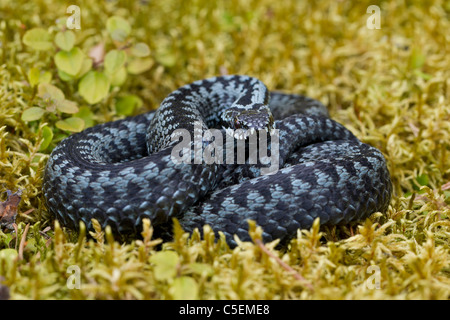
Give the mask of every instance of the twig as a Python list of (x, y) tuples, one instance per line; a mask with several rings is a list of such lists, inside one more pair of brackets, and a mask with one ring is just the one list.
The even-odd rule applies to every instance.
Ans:
[(22, 260), (23, 258), (23, 250), (25, 246), (26, 240), (26, 236), (28, 232), (30, 224), (27, 224), (25, 227), (25, 229), (21, 239), (18, 252), (18, 256), (19, 260)]

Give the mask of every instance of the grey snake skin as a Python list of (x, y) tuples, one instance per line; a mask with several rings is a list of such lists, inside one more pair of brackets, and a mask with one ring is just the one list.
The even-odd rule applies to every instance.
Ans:
[[(141, 231), (142, 219), (149, 218), (155, 229), (167, 230), (173, 217), (177, 218), (184, 229), (190, 232), (208, 223), (216, 233), (223, 232), (230, 246), (236, 246), (234, 234), (242, 240), (249, 240), (247, 219), (252, 219), (263, 228), (263, 238), (265, 242), (277, 239), (285, 242), (294, 237), (298, 228), (309, 228), (318, 216), (321, 224), (336, 225), (361, 220), (378, 211), (385, 212), (389, 204), (392, 190), (389, 172), (382, 154), (379, 150), (361, 142), (345, 127), (329, 118), (326, 108), (319, 102), (304, 96), (270, 92), (260, 80), (247, 76), (233, 75), (200, 80), (180, 88), (166, 97), (157, 110), (136, 116), (95, 126), (64, 139), (52, 152), (45, 169), (43, 189), (48, 208), (64, 226), (77, 230), (80, 220), (91, 228), (93, 217), (104, 226), (110, 225), (114, 233), (120, 235), (136, 235)], [(204, 130), (213, 127), (218, 128), (259, 130), (276, 128), (279, 132), (279, 170), (269, 175), (261, 174), (263, 163), (226, 164), (222, 163), (178, 164), (171, 160), (171, 153), (175, 145), (170, 136), (176, 129), (185, 128), (195, 137), (194, 123), (200, 119)], [(227, 129), (220, 129), (225, 137)], [(209, 143), (201, 141), (203, 148)]]

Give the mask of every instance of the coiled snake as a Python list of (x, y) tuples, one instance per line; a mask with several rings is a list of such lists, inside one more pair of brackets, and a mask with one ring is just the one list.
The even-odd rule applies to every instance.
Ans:
[[(260, 80), (248, 76), (234, 75), (200, 80), (180, 88), (167, 96), (156, 111), (92, 127), (64, 139), (52, 152), (45, 170), (43, 189), (48, 207), (63, 225), (76, 229), (81, 219), (89, 228), (94, 217), (104, 226), (109, 225), (116, 234), (136, 234), (140, 230), (143, 218), (150, 218), (155, 229), (176, 217), (185, 230), (192, 231), (208, 223), (216, 233), (222, 231), (230, 245), (235, 245), (234, 234), (243, 240), (248, 240), (248, 219), (252, 219), (263, 228), (263, 241), (278, 239), (285, 241), (293, 237), (299, 228), (309, 228), (318, 216), (322, 224), (334, 225), (362, 219), (377, 211), (386, 212), (391, 196), (390, 176), (383, 156), (379, 150), (361, 142), (346, 128), (329, 118), (326, 108), (318, 101), (302, 96), (270, 92)], [(183, 141), (195, 152), (196, 144), (185, 137), (174, 139), (172, 135), (185, 128), (194, 141), (200, 134), (194, 126), (197, 120), (203, 133), (209, 128), (222, 128), (223, 141), (232, 141), (231, 149), (216, 149), (214, 155), (232, 156), (209, 164), (204, 160), (181, 163), (173, 160), (174, 148)], [(279, 149), (270, 149), (276, 141), (268, 134), (268, 154), (279, 154), (279, 169), (269, 174), (261, 174), (268, 165), (261, 160), (251, 163), (248, 154), (241, 165), (238, 161), (238, 141), (245, 141), (248, 152), (251, 133), (264, 131), (275, 132), (274, 128), (278, 129)], [(212, 143), (204, 134), (196, 153), (175, 152), (176, 155), (189, 155), (185, 160), (193, 160)], [(228, 139), (231, 133), (236, 139)]]

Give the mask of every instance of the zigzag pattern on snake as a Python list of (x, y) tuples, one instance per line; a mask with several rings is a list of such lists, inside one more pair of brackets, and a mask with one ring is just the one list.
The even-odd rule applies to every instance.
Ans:
[[(374, 212), (387, 210), (392, 191), (389, 173), (382, 152), (360, 141), (345, 127), (329, 118), (326, 108), (318, 101), (299, 95), (270, 92), (260, 80), (248, 76), (234, 75), (200, 80), (180, 88), (167, 96), (156, 111), (92, 127), (66, 138), (53, 150), (45, 170), (43, 190), (49, 209), (63, 225), (76, 230), (81, 220), (90, 228), (94, 217), (104, 226), (109, 225), (116, 234), (137, 234), (144, 218), (149, 218), (156, 229), (176, 217), (187, 232), (208, 224), (216, 233), (223, 232), (230, 246), (236, 245), (234, 234), (243, 240), (249, 240), (247, 219), (252, 219), (263, 228), (263, 241), (278, 239), (286, 241), (294, 237), (298, 228), (310, 228), (315, 218), (319, 217), (321, 224), (335, 225), (363, 219)], [(171, 160), (171, 152), (175, 144), (170, 136), (177, 129), (186, 129), (194, 136), (194, 121), (201, 121), (204, 130), (214, 127), (221, 129), (224, 137), (230, 129), (263, 130), (279, 129), (279, 169), (275, 174), (261, 175), (262, 164), (222, 164), (178, 164)]]

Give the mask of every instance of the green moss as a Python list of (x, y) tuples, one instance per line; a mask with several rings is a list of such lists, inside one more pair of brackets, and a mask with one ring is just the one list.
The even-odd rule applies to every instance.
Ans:
[[(8, 286), (12, 299), (162, 299), (185, 298), (214, 299), (450, 299), (450, 198), (449, 194), (450, 120), (450, 58), (447, 53), (450, 8), (439, 1), (393, 1), (381, 3), (381, 30), (366, 28), (368, 2), (308, 1), (166, 1), (135, 2), (127, 1), (80, 1), (81, 30), (72, 30), (76, 37), (59, 35), (68, 17), (65, 1), (39, 0), (34, 2), (18, 0), (0, 2), (0, 192), (23, 190), (15, 231), (0, 231), (0, 277), (2, 286)], [(386, 215), (376, 213), (362, 224), (320, 229), (316, 223), (311, 230), (301, 230), (285, 249), (276, 249), (276, 243), (260, 244), (261, 230), (251, 223), (252, 242), (240, 242), (237, 248), (230, 250), (222, 238), (215, 241), (211, 230), (205, 226), (203, 240), (197, 232), (190, 237), (176, 225), (174, 241), (163, 243), (153, 237), (149, 221), (144, 222), (143, 239), (127, 243), (115, 242), (109, 230), (96, 229), (89, 238), (82, 226), (79, 234), (61, 228), (47, 212), (41, 189), (44, 166), (53, 147), (69, 133), (60, 122), (73, 117), (83, 120), (86, 126), (121, 118), (120, 114), (141, 113), (156, 107), (168, 93), (180, 86), (195, 80), (224, 73), (248, 74), (260, 78), (272, 89), (305, 94), (320, 100), (327, 105), (333, 118), (347, 126), (363, 141), (379, 148), (387, 158), (395, 193)], [(71, 75), (58, 70), (54, 57), (60, 49), (80, 48), (86, 56), (102, 41), (106, 51), (124, 50), (135, 58), (119, 78), (110, 80), (113, 85), (108, 94), (99, 103), (89, 104), (78, 91), (78, 82), (89, 67), (104, 72), (102, 62), (81, 66), (62, 65)], [(69, 105), (61, 105), (50, 99), (42, 99), (39, 83), (49, 83), (62, 91)], [(35, 28), (44, 30), (44, 41), (30, 46), (22, 40), (27, 31)], [(124, 68), (121, 54), (110, 55), (109, 69)], [(143, 101), (132, 106), (120, 105), (130, 96)], [(37, 114), (23, 112), (34, 107), (46, 110)], [(35, 45), (51, 47), (45, 51), (36, 50)]]

